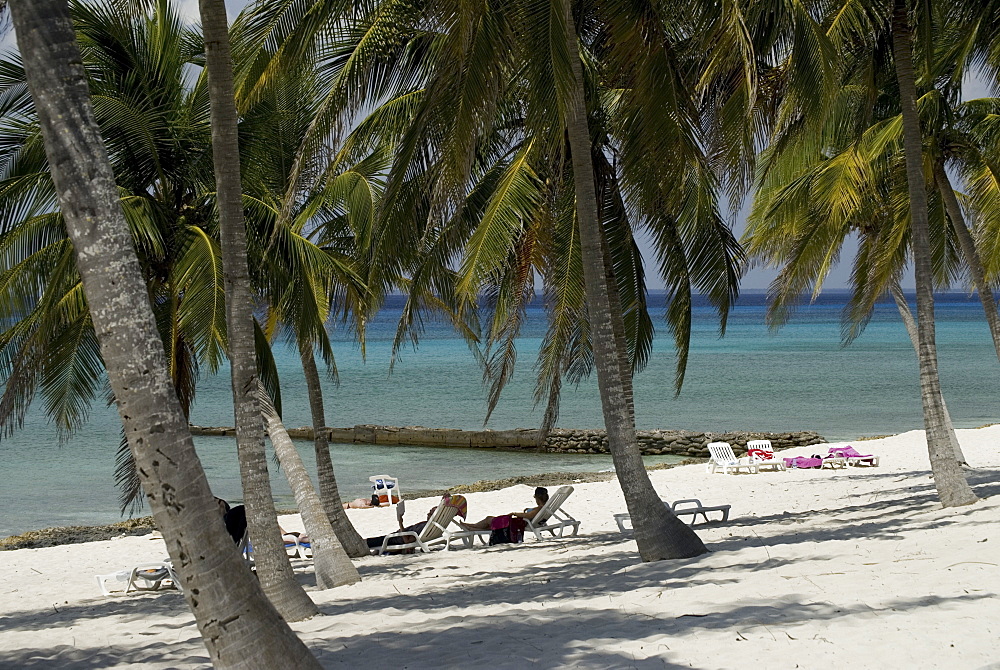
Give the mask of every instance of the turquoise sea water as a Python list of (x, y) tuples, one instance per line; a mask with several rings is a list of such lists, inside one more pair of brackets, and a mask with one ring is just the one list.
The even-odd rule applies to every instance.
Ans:
[[(777, 431), (812, 429), (833, 440), (922, 428), (916, 360), (893, 305), (880, 306), (863, 336), (846, 349), (840, 343), (840, 314), (846, 296), (826, 292), (817, 303), (801, 307), (787, 326), (773, 334), (764, 326), (764, 296), (745, 294), (733, 312), (723, 339), (708, 307), (697, 307), (687, 379), (682, 395), (673, 397), (673, 347), (657, 311), (658, 334), (650, 364), (634, 381), (638, 428), (672, 428), (710, 431), (743, 430)], [(341, 385), (326, 384), (327, 421), (336, 427), (367, 423), (475, 429), (482, 426), (485, 402), (480, 369), (465, 345), (445, 324), (429, 323), (418, 350), (406, 350), (390, 376), (389, 356), (398, 305), (392, 302), (369, 328), (366, 362), (348, 332), (333, 331)], [(40, 410), (32, 412), (24, 429), (0, 442), (0, 536), (48, 526), (108, 523), (119, 519), (112, 476), (119, 429), (115, 411), (95, 406), (88, 427), (61, 445)], [(365, 495), (371, 474), (400, 475), (403, 490), (439, 488), (466, 482), (540, 472), (598, 470), (611, 467), (608, 456), (530, 454), (431, 448), (336, 445), (332, 451), (343, 495)], [(1000, 370), (977, 299), (948, 294), (937, 298), (937, 330), (942, 384), (956, 427), (972, 427), (999, 420), (997, 382)], [(488, 427), (499, 429), (537, 426), (542, 413), (532, 405), (534, 359), (546, 324), (540, 307), (532, 307), (519, 346), (518, 369)], [(232, 501), (241, 498), (234, 443), (230, 438), (196, 438), (199, 453), (215, 493)], [(233, 425), (228, 369), (201, 380), (191, 421), (201, 425)], [(283, 382), (284, 419), (290, 428), (309, 424), (309, 411), (297, 355), (279, 345), (277, 357)], [(602, 421), (595, 379), (565, 391), (558, 426), (568, 428), (601, 427)], [(290, 504), (290, 492), (279, 474), (273, 478), (279, 503)], [(311, 444), (303, 443), (300, 450), (311, 467)], [(662, 304), (662, 296), (651, 295), (650, 305)]]

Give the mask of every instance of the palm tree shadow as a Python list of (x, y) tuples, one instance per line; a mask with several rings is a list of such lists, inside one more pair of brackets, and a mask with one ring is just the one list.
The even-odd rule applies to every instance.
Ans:
[[(853, 478), (877, 481), (875, 498), (866, 502), (844, 506), (779, 513), (733, 519), (729, 525), (735, 529), (761, 530), (761, 543), (768, 545), (792, 544), (861, 538), (872, 539), (897, 539), (904, 530), (941, 528), (957, 523), (967, 515), (994, 503), (987, 498), (1000, 493), (1000, 469), (984, 468), (967, 473), (967, 478), (974, 491), (981, 499), (980, 503), (956, 510), (956, 515), (937, 518), (925, 518), (923, 514), (941, 508), (933, 482), (926, 481), (927, 472), (915, 472), (911, 474), (883, 473), (857, 474)], [(738, 542), (725, 540), (712, 545), (714, 551), (739, 548)], [(818, 519), (824, 523), (802, 527), (806, 522)], [(789, 527), (787, 532), (772, 532), (775, 527)], [(967, 520), (963, 523), (979, 524), (983, 522)], [(891, 486), (902, 482), (909, 482), (905, 485)]]

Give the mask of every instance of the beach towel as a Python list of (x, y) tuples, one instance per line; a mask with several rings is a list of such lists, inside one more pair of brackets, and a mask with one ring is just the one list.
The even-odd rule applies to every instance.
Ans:
[(784, 458), (783, 460), (786, 468), (798, 468), (802, 469), (815, 468), (822, 468), (823, 463), (823, 459), (818, 457), (800, 457)]
[(527, 524), (524, 519), (519, 518), (515, 518), (508, 514), (494, 518), (491, 523), (491, 533), (489, 543), (491, 545), (506, 543), (519, 543), (523, 541), (523, 535)]
[(461, 495), (450, 495), (446, 494), (443, 498), (443, 505), (453, 507), (458, 511), (455, 513), (463, 518), (467, 518), (467, 512), (468, 506), (466, 498)]

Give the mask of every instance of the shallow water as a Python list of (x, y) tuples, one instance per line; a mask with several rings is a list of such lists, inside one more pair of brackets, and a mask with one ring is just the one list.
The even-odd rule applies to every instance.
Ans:
[[(706, 431), (746, 430), (775, 431), (813, 429), (832, 441), (922, 428), (916, 359), (893, 305), (881, 305), (864, 335), (847, 349), (840, 345), (840, 320), (844, 294), (824, 294), (818, 303), (801, 308), (787, 327), (773, 334), (765, 327), (763, 297), (747, 294), (732, 313), (726, 335), (720, 338), (708, 307), (696, 307), (690, 364), (682, 395), (673, 397), (673, 348), (660, 319), (652, 360), (634, 380), (638, 428), (670, 428)], [(481, 372), (466, 346), (445, 324), (430, 323), (417, 351), (406, 350), (390, 377), (389, 357), (396, 312), (391, 304), (369, 327), (366, 363), (348, 332), (334, 334), (340, 385), (325, 384), (328, 424), (342, 426), (367, 423), (475, 429), (482, 426), (485, 403)], [(62, 445), (38, 409), (31, 413), (24, 429), (0, 442), (3, 475), (0, 479), (0, 536), (46, 526), (106, 523), (119, 519), (112, 476), (119, 429), (115, 411), (97, 407), (85, 429)], [(338, 445), (332, 451), (343, 496), (365, 495), (369, 474), (401, 475), (403, 491), (446, 487), (455, 484), (541, 472), (599, 470), (612, 467), (608, 456), (561, 455), (433, 448)], [(937, 298), (937, 329), (942, 385), (956, 427), (974, 427), (998, 420), (996, 379), (1000, 370), (978, 302), (960, 294)], [(542, 411), (532, 407), (534, 357), (546, 326), (542, 311), (532, 306), (519, 346), (518, 368), (488, 427), (497, 429), (538, 426)], [(241, 498), (234, 442), (230, 438), (199, 437), (196, 442), (214, 492), (232, 501)], [(202, 425), (233, 425), (227, 368), (201, 380), (191, 422)], [(289, 428), (309, 424), (309, 412), (297, 354), (279, 347), (277, 358), (283, 381), (283, 412)], [(558, 425), (567, 428), (601, 427), (602, 421), (595, 379), (565, 390)], [(274, 489), (280, 504), (291, 504), (287, 485), (277, 476)], [(310, 445), (299, 447), (307, 464), (312, 465)], [(663, 299), (651, 295), (652, 306)]]

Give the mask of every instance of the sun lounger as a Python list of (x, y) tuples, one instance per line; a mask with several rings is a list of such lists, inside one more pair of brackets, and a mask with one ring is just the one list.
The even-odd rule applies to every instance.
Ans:
[(730, 444), (725, 442), (713, 442), (708, 444), (708, 448), (710, 455), (710, 461), (707, 466), (707, 472), (714, 473), (720, 470), (725, 474), (732, 472), (737, 474), (742, 470), (755, 474), (759, 472), (758, 465), (750, 460), (745, 462), (736, 457)]
[(372, 485), (373, 496), (377, 497), (380, 506), (397, 504), (401, 499), (401, 491), (398, 478), (393, 477), (386, 475), (376, 475), (368, 478)]
[[(375, 550), (376, 554), (419, 548), (422, 552), (430, 552), (433, 546), (440, 544), (447, 546), (450, 542), (445, 536), (445, 532), (459, 510), (456, 506), (448, 505), (444, 499), (437, 506), (423, 529), (418, 534), (411, 531), (396, 531), (385, 536), (381, 548)], [(390, 544), (390, 540), (395, 538), (409, 538), (401, 544)]]
[(767, 468), (774, 470), (785, 470), (786, 468), (783, 462), (775, 457), (772, 445), (770, 440), (751, 440), (747, 442), (748, 457), (750, 462), (756, 464), (759, 470)]
[[(571, 536), (577, 535), (581, 522), (575, 519), (560, 507), (574, 490), (573, 486), (561, 486), (549, 499), (538, 512), (533, 519), (525, 519), (526, 527), (526, 532), (532, 532), (539, 541), (543, 540), (542, 532), (548, 532), (553, 537), (563, 537), (566, 528), (572, 528)], [(488, 529), (467, 529), (463, 528), (458, 530), (449, 528), (445, 530), (443, 534), (446, 542), (446, 548), (450, 548), (452, 541), (461, 540), (465, 548), (470, 548), (474, 546), (474, 542), (477, 537), (486, 546), (492, 531)]]
[(571, 537), (577, 535), (581, 523), (560, 508), (574, 490), (573, 486), (562, 486), (548, 500), (532, 519), (526, 519), (527, 526), (526, 531), (532, 531), (540, 542), (543, 538), (541, 533), (548, 532), (555, 538), (558, 530), (558, 537), (563, 537), (565, 528), (572, 527)]
[(820, 469), (825, 468), (834, 469), (847, 467), (847, 462), (845, 458), (831, 455), (821, 456), (817, 454), (812, 456), (801, 456), (786, 458), (782, 459), (787, 469)]
[[(708, 516), (708, 512), (718, 512), (722, 515), (719, 521), (726, 522), (732, 505), (704, 506), (699, 499), (684, 499), (669, 503), (664, 500), (664, 505), (670, 507), (677, 517), (691, 515), (688, 525), (695, 525), (698, 515), (702, 516), (707, 524), (711, 521)], [(626, 513), (613, 515), (621, 533), (626, 533), (632, 529), (624, 525), (631, 522), (630, 514)]]
[(180, 589), (180, 583), (173, 569), (171, 561), (167, 560), (162, 562), (139, 565), (131, 569), (96, 577), (99, 588), (105, 596), (111, 595), (126, 594), (133, 592), (158, 590), (162, 587)]
[(297, 557), (304, 560), (312, 557), (312, 553), (311, 544), (307, 541), (302, 541), (299, 536), (292, 534), (286, 534), (282, 536), (286, 553), (291, 557)]
[(849, 466), (878, 466), (879, 462), (879, 457), (871, 454), (865, 455), (858, 452), (850, 445), (843, 447), (832, 447), (828, 450), (831, 456), (843, 458)]

